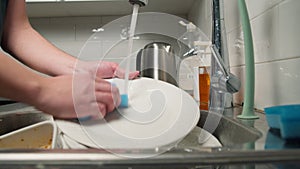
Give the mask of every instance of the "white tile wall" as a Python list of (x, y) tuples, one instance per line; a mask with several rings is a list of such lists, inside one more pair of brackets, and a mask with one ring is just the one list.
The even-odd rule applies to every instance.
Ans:
[[(298, 68), (300, 64), (300, 33), (299, 31), (300, 23), (298, 18), (300, 9), (300, 0), (246, 0), (251, 21), (254, 44), (256, 69), (255, 104), (256, 108), (262, 109), (267, 106), (285, 104), (300, 103), (299, 87), (300, 81)], [(35, 18), (31, 19), (33, 26), (49, 40), (56, 45), (67, 52), (75, 56), (81, 55), (85, 55), (88, 61), (105, 55), (107, 61), (113, 61), (123, 64), (126, 54), (126, 44), (121, 43), (117, 43), (118, 36), (113, 37), (112, 34), (116, 35), (115, 31), (119, 31), (127, 26), (123, 26), (118, 25), (112, 29), (106, 35), (102, 34), (102, 39), (94, 34), (89, 31), (96, 27), (107, 26), (107, 24), (116, 19), (120, 18), (120, 16), (101, 16), (97, 17), (83, 17), (61, 18)], [(224, 0), (225, 20), (227, 33), (227, 37), (231, 69), (235, 74), (239, 76), (244, 84), (244, 60), (243, 39), (240, 22), (237, 0)], [(211, 37), (211, 0), (197, 0), (193, 6), (189, 15), (190, 20), (197, 24), (202, 31), (209, 37)], [(169, 24), (166, 22), (154, 23), (151, 22), (150, 26), (140, 25), (140, 30), (143, 26), (149, 29), (158, 26), (164, 26), (161, 30), (163, 34), (171, 34), (182, 31), (183, 28), (179, 28), (174, 24)], [(136, 42), (134, 48), (135, 52), (146, 44), (157, 40), (162, 41), (171, 41), (164, 37), (149, 35), (147, 36), (142, 36)], [(243, 86), (241, 91), (234, 95), (235, 102), (240, 103), (243, 101)], [(111, 46), (117, 50), (112, 50), (105, 54), (105, 52)], [(181, 79), (186, 82), (184, 74)], [(89, 38), (88, 45), (84, 46)], [(165, 29), (166, 25), (171, 28)], [(158, 18), (152, 18), (153, 21)], [(186, 86), (189, 87), (188, 81)]]
[(259, 16), (252, 20), (253, 37), (253, 41), (255, 45), (255, 58), (256, 62), (266, 62), (274, 60), (280, 59), (279, 50), (280, 52), (279, 42), (280, 44), (279, 37), (279, 26), (280, 24), (278, 18), (279, 13), (278, 8), (278, 6), (274, 6), (273, 8), (267, 10), (264, 14)]
[[(270, 106), (286, 104), (291, 104), (300, 103), (300, 87), (298, 87), (300, 83), (299, 73), (300, 57), (300, 50), (299, 46), (300, 42), (300, 24), (299, 20), (300, 0), (246, 0), (246, 1), (251, 22), (254, 45), (255, 59), (255, 67), (256, 71), (255, 76), (255, 107), (259, 109)], [(238, 0), (224, 0), (225, 20), (227, 32), (227, 38), (231, 68), (232, 72), (241, 78), (242, 82), (242, 88), (238, 93), (234, 95), (234, 100), (237, 104), (243, 102), (244, 73), (245, 65), (243, 37), (241, 27), (238, 8), (237, 4)], [(200, 28), (205, 22), (204, 20), (205, 16), (198, 12), (192, 12), (190, 18), (194, 20)]]
[[(255, 88), (256, 92), (255, 97), (255, 107), (260, 108), (277, 105), (288, 104), (299, 104), (299, 99), (300, 87), (298, 87), (300, 83), (300, 73), (298, 69), (300, 62), (300, 58), (296, 59), (292, 59), (266, 63), (258, 64), (256, 65), (255, 82)], [(233, 73), (240, 76), (243, 84), (245, 80), (244, 74), (245, 66), (235, 67), (231, 69)], [(235, 102), (239, 103), (243, 102), (243, 95), (244, 89), (243, 91), (243, 87), (240, 92), (235, 95)]]
[[(281, 104), (295, 104), (300, 102), (299, 96), (300, 90), (299, 83), (300, 85), (300, 71), (299, 73), (300, 58), (292, 59), (284, 60), (276, 62), (272, 62), (267, 64), (258, 65), (257, 68), (257, 81), (257, 106), (259, 107), (276, 105)], [(262, 98), (266, 96), (266, 99)]]
[(53, 41), (52, 43), (56, 46), (61, 49), (67, 53), (72, 55), (73, 56), (78, 56), (81, 50), (86, 42), (84, 41), (59, 41), (57, 42)]
[[(90, 17), (64, 17), (42, 18), (30, 18), (30, 21), (34, 28), (53, 44), (59, 48), (70, 54), (83, 60), (100, 60), (117, 62), (123, 67), (125, 68), (126, 58), (128, 51), (128, 42), (121, 39), (120, 33), (123, 29), (128, 27), (131, 19), (129, 16), (92, 16)], [(138, 34), (139, 39), (134, 40), (134, 44), (131, 58), (135, 61), (136, 57), (138, 51), (143, 48), (146, 44), (157, 41), (166, 42), (172, 44), (175, 48), (175, 52), (179, 52), (177, 40), (169, 37), (179, 38), (186, 30), (184, 26), (179, 25), (178, 20), (184, 20), (185, 16), (181, 16), (179, 17), (166, 14), (155, 14), (151, 15), (141, 14), (138, 19), (138, 25), (136, 31)], [(182, 67), (183, 81), (187, 76), (188, 68)], [(96, 28), (104, 28), (104, 32), (94, 33), (91, 31)], [(183, 88), (189, 88), (190, 85), (185, 81)], [(135, 71), (135, 62), (132, 62), (131, 69)]]
[[(279, 23), (278, 16), (279, 12), (277, 6), (267, 10), (264, 14), (252, 19), (251, 23), (252, 25), (252, 29), (254, 48), (255, 55), (254, 55), (256, 63), (266, 62), (274, 60), (280, 59), (279, 51)], [(227, 36), (228, 34), (228, 46), (230, 54), (230, 62), (231, 66), (239, 66), (245, 64), (244, 52), (244, 48), (243, 33), (239, 24), (236, 28), (231, 31), (228, 31)], [(250, 9), (249, 12), (250, 14)]]
[(225, 3), (224, 4), (224, 17), (226, 30), (229, 32), (232, 32), (233, 30), (238, 28), (240, 24), (239, 17), (238, 5), (238, 0), (224, 0), (227, 2)]
[(249, 13), (249, 17), (252, 19), (260, 15), (261, 15), (270, 9), (277, 5), (284, 0), (246, 0), (247, 5)]
[(279, 5), (279, 35), (280, 57), (282, 58), (299, 57), (300, 55), (300, 50), (299, 46), (300, 42), (300, 32), (299, 30), (300, 24), (299, 20), (300, 2), (299, 0), (286, 0), (280, 4)]
[[(188, 16), (189, 20), (190, 20), (195, 24), (206, 34), (208, 38), (211, 38), (212, 31), (211, 27), (212, 21), (212, 4), (211, 0), (196, 0), (193, 5), (193, 7), (190, 12)], [(200, 16), (202, 17), (199, 17)]]
[(80, 51), (79, 55), (77, 57), (81, 59), (82, 60), (98, 60), (102, 59), (103, 55), (102, 53), (103, 47), (102, 41), (87, 41), (83, 46)]

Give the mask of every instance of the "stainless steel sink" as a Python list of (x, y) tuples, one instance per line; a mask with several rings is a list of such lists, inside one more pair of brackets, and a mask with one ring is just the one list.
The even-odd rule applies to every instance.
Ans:
[[(199, 123), (198, 121), (198, 126), (210, 132), (219, 140), (224, 147), (234, 149), (238, 149), (242, 148), (246, 144), (253, 143), (259, 139), (263, 135), (260, 131), (253, 127), (253, 123), (246, 123), (244, 124), (239, 121), (221, 114), (215, 113), (210, 113), (207, 111), (201, 111), (201, 117)], [(215, 124), (207, 124), (209, 123), (217, 123)]]
[[(198, 126), (204, 128), (210, 125), (206, 124), (213, 124), (216, 128), (210, 132), (222, 143), (223, 147), (205, 148), (201, 149), (201, 145), (195, 149), (187, 149), (183, 148), (175, 149), (160, 155), (153, 158), (139, 159), (120, 159), (104, 150), (98, 149), (74, 150), (55, 149), (51, 150), (44, 150), (28, 149), (24, 150), (0, 149), (0, 160), (1, 166), (13, 167), (18, 166), (24, 166), (28, 168), (74, 168), (75, 166), (79, 168), (86, 168), (90, 167), (99, 168), (138, 168), (164, 166), (164, 168), (173, 168), (187, 166), (186, 168), (199, 168), (199, 166), (207, 166), (213, 168), (217, 165), (260, 163), (258, 164), (266, 163), (265, 164), (293, 162), (297, 163), (300, 159), (300, 151), (294, 150), (269, 151), (267, 150), (247, 149), (264, 137), (266, 133), (261, 132), (260, 128), (254, 128), (252, 123), (243, 124), (237, 119), (225, 115), (210, 113), (206, 111), (201, 111), (201, 117)], [(28, 109), (25, 105), (17, 104), (6, 106), (0, 106), (0, 129), (2, 134), (42, 121), (51, 119), (52, 117), (36, 110), (32, 108)], [(254, 122), (265, 124), (265, 120), (263, 118)], [(132, 150), (135, 152), (148, 153), (141, 150)]]
[(3, 106), (1, 106), (0, 111), (0, 135), (2, 135), (33, 124), (43, 121), (52, 119), (52, 116), (43, 113), (27, 105), (18, 103), (19, 104), (11, 104)]
[[(208, 113), (208, 111), (201, 111), (201, 117), (198, 126), (205, 129), (213, 134), (221, 143), (224, 147), (229, 148), (240, 148), (244, 146), (244, 144), (254, 142), (262, 136), (262, 135), (258, 130), (253, 127), (242, 124), (238, 121), (220, 114), (214, 113)], [(43, 113), (33, 108), (23, 104), (18, 103), (0, 107), (0, 135), (34, 124), (43, 121), (48, 120), (52, 118), (52, 116)], [(214, 131), (210, 131), (210, 129), (206, 129), (207, 125), (204, 123), (216, 123)], [(200, 143), (197, 148), (201, 147)]]

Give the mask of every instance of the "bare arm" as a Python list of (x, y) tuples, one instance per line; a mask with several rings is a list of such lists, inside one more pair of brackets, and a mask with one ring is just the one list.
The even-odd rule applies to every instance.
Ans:
[[(107, 112), (111, 112), (114, 108), (120, 104), (120, 97), (117, 88), (110, 85), (110, 83), (100, 78), (96, 78), (88, 71), (83, 71), (77, 75), (77, 79), (74, 83), (72, 75), (76, 59), (53, 46), (38, 34), (30, 25), (27, 18), (25, 8), (25, 4), (24, 0), (10, 0), (8, 5), (2, 42), (3, 49), (22, 62), (29, 66), (22, 65), (12, 58), (0, 51), (0, 96), (32, 105), (46, 113), (52, 114), (56, 117), (65, 118), (71, 118), (85, 116), (104, 116)], [(46, 77), (32, 71), (29, 67), (50, 75), (54, 75), (56, 77)], [(83, 111), (75, 112), (75, 105), (73, 98), (79, 100), (76, 104)], [(114, 66), (108, 66), (107, 70), (115, 71), (111, 69)], [(84, 64), (85, 67), (92, 67), (88, 64)], [(74, 88), (74, 84), (81, 84)], [(89, 111), (91, 107), (94, 107), (93, 111)], [(94, 73), (97, 69), (93, 68)], [(100, 77), (103, 74), (99, 73)]]
[[(0, 53), (0, 96), (3, 97), (29, 104), (46, 113), (54, 115), (55, 117), (64, 118), (71, 118), (91, 116), (97, 117), (102, 116), (111, 111), (120, 104), (120, 96), (117, 88), (113, 86), (108, 82), (100, 78), (93, 79), (95, 78), (88, 73), (78, 73), (76, 77), (75, 88), (74, 87), (72, 75), (64, 75), (53, 77), (46, 77), (36, 73), (27, 67), (19, 63), (10, 57), (1, 52)], [(80, 111), (75, 111), (75, 104), (81, 108)], [(74, 97), (78, 101), (75, 103), (73, 101)]]
[[(10, 0), (8, 5), (7, 14), (5, 21), (5, 25), (4, 32), (2, 40), (2, 45), (3, 49), (22, 62), (32, 68), (38, 71), (52, 76), (72, 74), (74, 70), (77, 59), (70, 55), (57, 48), (50, 43), (31, 27), (26, 13), (25, 2), (24, 0)], [(118, 69), (118, 64), (110, 62), (102, 62), (100, 65), (99, 62), (88, 62), (83, 64), (80, 68), (76, 67), (76, 69), (97, 69), (98, 75), (103, 78), (119, 77), (123, 78), (124, 74), (123, 70)], [(137, 72), (131, 72), (130, 77), (131, 79), (137, 77), (139, 73)]]
[[(120, 104), (120, 96), (117, 88), (113, 86), (108, 82), (102, 79), (115, 76), (122, 77), (124, 73), (117, 69), (118, 65), (110, 62), (92, 63), (80, 62), (82, 66), (79, 68), (88, 71), (79, 71), (76, 81), (73, 81), (73, 74), (76, 59), (53, 46), (34, 30), (29, 23), (26, 13), (24, 0), (10, 0), (8, 5), (7, 14), (5, 20), (4, 32), (2, 38), (2, 45), (3, 49), (16, 58), (30, 67), (39, 71), (56, 77), (45, 77), (35, 73), (27, 67), (18, 63), (0, 51), (0, 96), (32, 105), (45, 112), (61, 118), (71, 118), (79, 116), (102, 116), (111, 111)], [(83, 109), (79, 112), (75, 112), (74, 104)], [(137, 76), (139, 72), (134, 72), (130, 74), (132, 78)], [(74, 98), (80, 101), (73, 103)], [(74, 83), (78, 84), (74, 89)], [(95, 108), (91, 111), (91, 107)], [(97, 76), (92, 76), (96, 73)]]
[(33, 104), (35, 98), (40, 91), (41, 90), (41, 86), (40, 85), (44, 79), (44, 77), (37, 75), (27, 68), (18, 63), (14, 60), (3, 53), (1, 51), (0, 56), (0, 91), (0, 96), (8, 98), (17, 101), (21, 101), (29, 104)]
[(75, 58), (71, 56), (60, 50), (51, 44), (32, 28), (28, 20), (26, 12), (25, 4), (25, 0), (10, 0), (8, 6), (2, 43), (3, 48), (12, 55), (16, 58), (30, 67), (38, 71), (51, 75), (56, 75), (71, 74), (76, 60)]

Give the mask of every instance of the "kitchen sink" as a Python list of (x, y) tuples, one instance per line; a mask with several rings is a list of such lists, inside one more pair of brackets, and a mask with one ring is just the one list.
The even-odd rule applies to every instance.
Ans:
[[(258, 139), (262, 137), (263, 134), (253, 126), (255, 121), (249, 121), (247, 122), (252, 122), (254, 123), (247, 123), (243, 124), (243, 123), (231, 117), (226, 116), (219, 113), (213, 113), (206, 111), (201, 111), (201, 116), (200, 120), (197, 125), (213, 134), (221, 143), (224, 147), (232, 149), (238, 149), (242, 148), (247, 144), (253, 143), (257, 141)], [(209, 123), (213, 123), (214, 124), (209, 124)]]
[[(262, 133), (253, 127), (245, 125), (234, 119), (217, 113), (210, 113), (207, 111), (201, 111), (201, 117), (199, 122), (197, 126), (206, 130), (215, 136), (219, 140), (223, 147), (234, 149), (243, 147), (245, 144), (254, 142), (262, 136)], [(29, 106), (22, 104), (18, 103), (4, 106), (1, 106), (0, 111), (0, 135), (2, 135), (22, 128), (34, 124), (38, 123), (42, 121), (51, 120), (52, 116), (43, 113)], [(195, 149), (201, 147), (200, 143)], [(215, 126), (212, 131), (211, 126)], [(207, 128), (208, 125), (211, 128)]]
[[(155, 168), (159, 165), (162, 168), (185, 168), (200, 168), (198, 167), (216, 168), (216, 166), (244, 164), (242, 165), (253, 164), (265, 164), (284, 163), (297, 163), (300, 159), (300, 153), (297, 149), (281, 150), (271, 150), (257, 149), (257, 142), (265, 143), (265, 137), (268, 131), (263, 131), (256, 125), (262, 126), (266, 124), (262, 114), (261, 118), (257, 121), (248, 121), (244, 123), (239, 120), (234, 118), (235, 116), (228, 116), (225, 114), (212, 113), (207, 111), (201, 111), (201, 117), (197, 127), (203, 128), (214, 135), (221, 143), (223, 147), (201, 147), (201, 144), (186, 148), (182, 147), (176, 147), (173, 149), (155, 157), (136, 160), (130, 158), (125, 160), (103, 150), (99, 149), (67, 149), (57, 148), (48, 150), (42, 149), (6, 149), (0, 148), (0, 162), (2, 166), (12, 167), (21, 166), (29, 168), (89, 168), (87, 167), (102, 168)], [(0, 134), (2, 135), (43, 121), (52, 120), (52, 116), (43, 113), (23, 104), (18, 103), (13, 105), (0, 106)], [(125, 150), (126, 153), (153, 153), (153, 150)], [(124, 150), (118, 150), (123, 152)], [(262, 129), (267, 130), (268, 128)]]
[(44, 121), (53, 119), (52, 116), (43, 113), (29, 106), (24, 104), (17, 103), (15, 104), (11, 104), (3, 106), (1, 106), (0, 111), (0, 135), (2, 135), (22, 128), (31, 125)]

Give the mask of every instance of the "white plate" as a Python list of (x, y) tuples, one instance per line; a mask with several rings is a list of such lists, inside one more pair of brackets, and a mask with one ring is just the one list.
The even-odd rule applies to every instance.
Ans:
[[(100, 148), (109, 149), (149, 149), (167, 146), (178, 142), (188, 134), (196, 125), (200, 117), (200, 112), (197, 104), (189, 94), (182, 90), (172, 85), (162, 81), (146, 78), (142, 78), (140, 79), (129, 81), (129, 87), (128, 91), (129, 97), (129, 108), (118, 108), (103, 119), (84, 121), (80, 121), (83, 132), (77, 126), (76, 131), (71, 122), (66, 122), (58, 121), (58, 125), (64, 133), (79, 142), (85, 145), (89, 144), (90, 148), (92, 143)], [(122, 94), (123, 84), (124, 80), (118, 79), (113, 79), (110, 81), (116, 84)], [(83, 133), (90, 139), (84, 138)], [(80, 134), (79, 134), (75, 132), (82, 132)]]
[(62, 140), (64, 140), (67, 146), (71, 149), (87, 149), (89, 148), (79, 143), (68, 136), (66, 135), (62, 135)]
[(79, 143), (87, 146), (93, 148), (99, 148), (88, 136), (82, 128), (82, 126), (77, 123), (69, 121), (60, 120), (56, 120), (56, 123), (58, 127), (62, 131), (64, 136), (66, 135), (75, 140)]

